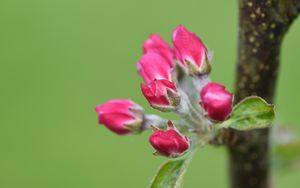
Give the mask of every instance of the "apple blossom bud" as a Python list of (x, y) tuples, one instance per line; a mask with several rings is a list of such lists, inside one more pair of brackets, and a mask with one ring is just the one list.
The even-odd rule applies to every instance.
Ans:
[(164, 57), (171, 67), (175, 66), (174, 65), (173, 58), (173, 52), (172, 50), (168, 45), (160, 36), (156, 34), (152, 34), (144, 43), (143, 47), (144, 53), (153, 52), (157, 53)]
[(172, 68), (169, 63), (164, 57), (157, 53), (151, 52), (147, 52), (149, 53), (144, 54), (137, 64), (137, 66), (138, 72), (147, 84), (151, 83), (153, 80), (158, 79), (162, 79), (171, 80), (171, 76)]
[(207, 55), (207, 49), (203, 43), (197, 35), (187, 30), (184, 26), (180, 25), (174, 30), (173, 35), (173, 43), (174, 45), (175, 55), (181, 66), (188, 74), (193, 75), (205, 74), (209, 73), (211, 68), (209, 63), (206, 61), (208, 60)]
[(150, 143), (156, 151), (155, 154), (156, 154), (169, 157), (177, 157), (182, 155), (189, 148), (190, 144), (189, 145), (189, 140), (178, 131), (174, 126), (170, 120), (168, 124), (167, 130), (161, 130), (154, 127), (153, 129), (155, 132), (151, 135), (149, 139)]
[(98, 114), (98, 118), (99, 124), (104, 124), (104, 126), (113, 132), (120, 135), (137, 132), (141, 132), (142, 128), (144, 113), (142, 107), (141, 107), (130, 100), (124, 99), (114, 99), (116, 100), (111, 100), (103, 104), (96, 107), (96, 111)]
[(232, 107), (233, 95), (229, 92), (225, 90), (225, 86), (219, 84), (217, 83), (211, 82), (204, 86), (200, 93), (201, 102), (200, 103), (206, 112), (209, 118), (213, 120), (219, 121), (223, 121), (227, 119), (231, 113), (232, 111)]
[(167, 80), (154, 80), (154, 81), (147, 85), (142, 84), (141, 87), (142, 92), (145, 97), (153, 108), (157, 109), (161, 111), (171, 111), (175, 109), (175, 107), (179, 105), (180, 101), (180, 96), (178, 92), (177, 91), (175, 84)]

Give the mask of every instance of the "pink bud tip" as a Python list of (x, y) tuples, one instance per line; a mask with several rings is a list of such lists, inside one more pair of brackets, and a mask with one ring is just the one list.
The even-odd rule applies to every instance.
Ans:
[(141, 89), (143, 94), (148, 101), (152, 107), (165, 111), (167, 109), (171, 109), (178, 105), (180, 98), (176, 88), (175, 84), (167, 80), (154, 80), (154, 81), (147, 85), (141, 85)]
[[(180, 65), (184, 68), (189, 72), (197, 73), (197, 71), (200, 73), (205, 69), (205, 63), (207, 51), (207, 49), (199, 37), (195, 34), (187, 30), (183, 25), (180, 25), (174, 30), (173, 35), (173, 42), (175, 53), (176, 58), (179, 60)], [(192, 69), (197, 69), (195, 70), (188, 70), (192, 68)]]
[(144, 53), (152, 52), (157, 53), (164, 57), (165, 59), (169, 64), (172, 68), (174, 66), (173, 59), (173, 52), (172, 50), (164, 40), (157, 34), (152, 34), (144, 43), (143, 47)]
[(171, 74), (172, 68), (169, 63), (164, 57), (157, 53), (151, 52), (147, 52), (149, 53), (144, 54), (137, 64), (137, 66), (138, 72), (147, 84), (151, 83), (153, 80), (158, 79), (162, 79), (171, 80)]
[(200, 103), (204, 109), (207, 113), (209, 118), (213, 120), (219, 121), (223, 121), (227, 119), (232, 111), (232, 103), (233, 95), (229, 92), (225, 90), (225, 86), (221, 85), (217, 83), (210, 82), (201, 90), (200, 95), (201, 101)]
[(149, 139), (150, 143), (156, 151), (158, 154), (169, 157), (177, 157), (181, 155), (188, 149), (190, 145), (188, 139), (179, 132), (178, 131), (173, 125), (167, 125), (172, 128), (170, 128), (166, 130), (157, 130), (151, 135)]
[(143, 117), (143, 110), (141, 107), (130, 100), (124, 99), (114, 99), (116, 100), (111, 100), (101, 105), (97, 106), (95, 110), (98, 114), (98, 120), (99, 124), (104, 124), (104, 126), (113, 132), (117, 134), (122, 135), (127, 134), (133, 131), (134, 128), (137, 129), (141, 128)]

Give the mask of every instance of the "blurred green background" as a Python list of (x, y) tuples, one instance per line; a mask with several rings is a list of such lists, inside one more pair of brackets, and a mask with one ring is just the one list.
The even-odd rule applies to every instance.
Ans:
[[(136, 136), (116, 136), (97, 124), (97, 116), (93, 109), (96, 105), (112, 98), (130, 98), (143, 105), (148, 112), (154, 112), (148, 106), (139, 89), (140, 79), (136, 72), (135, 65), (142, 53), (141, 46), (150, 33), (160, 33), (169, 43), (172, 31), (178, 24), (183, 24), (189, 29), (197, 33), (214, 53), (212, 78), (232, 89), (234, 78), (234, 65), (236, 52), (237, 16), (237, 1), (163, 0), (126, 0), (122, 1), (110, 0), (0, 0), (0, 159), (0, 187), (7, 188), (97, 188), (101, 187), (112, 188), (120, 187), (137, 188), (147, 187), (157, 167), (166, 159), (150, 155), (153, 151), (148, 142), (149, 132)], [(291, 126), (299, 132), (299, 103), (300, 90), (298, 82), (300, 78), (299, 69), (300, 20), (297, 20), (284, 40), (281, 71), (278, 88), (276, 109), (279, 121)], [(226, 150), (209, 147), (198, 152), (186, 176), (185, 187), (227, 187), (228, 181)], [(281, 187), (294, 187), (299, 180), (300, 173), (295, 171), (288, 173), (275, 173), (274, 181)]]

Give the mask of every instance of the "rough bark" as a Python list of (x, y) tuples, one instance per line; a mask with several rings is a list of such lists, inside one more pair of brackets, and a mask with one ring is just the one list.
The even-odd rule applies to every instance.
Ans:
[[(300, 0), (238, 0), (239, 6), (239, 23), (238, 46), (238, 53), (236, 69), (235, 100), (239, 101), (247, 96), (256, 95), (266, 99), (269, 103), (274, 103), (274, 98), (280, 58), (280, 49), (283, 38), (292, 22), (297, 16), (300, 9)], [(269, 129), (264, 129), (247, 132), (242, 132), (230, 130), (222, 135), (226, 137), (224, 141), (228, 147), (230, 164), (231, 188), (267, 188), (271, 187), (270, 182), (270, 177), (269, 168), (270, 164), (269, 149)]]

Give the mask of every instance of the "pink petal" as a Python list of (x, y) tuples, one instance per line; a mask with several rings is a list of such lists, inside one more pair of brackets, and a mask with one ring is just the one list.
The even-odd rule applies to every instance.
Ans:
[(173, 60), (173, 52), (172, 50), (164, 40), (157, 34), (152, 34), (144, 43), (143, 47), (144, 53), (152, 52), (157, 53), (164, 57), (171, 67), (175, 66), (174, 65)]
[(160, 55), (156, 53), (150, 52), (143, 55), (143, 56), (137, 64), (138, 73), (139, 73), (146, 83), (151, 83), (153, 80), (158, 79), (156, 80), (163, 79), (170, 80), (171, 78), (171, 73), (172, 69), (167, 61)]
[(174, 30), (173, 35), (173, 43), (176, 57), (182, 65), (185, 65), (187, 60), (188, 61), (198, 67), (202, 65), (206, 58), (207, 49), (199, 37), (195, 34), (187, 30), (184, 26), (180, 25)]
[(230, 114), (232, 110), (232, 97), (233, 97), (231, 93), (225, 90), (225, 86), (222, 85), (217, 83), (210, 82), (202, 89), (200, 93), (201, 103), (202, 106), (208, 114), (208, 116), (212, 119), (219, 121), (223, 121), (227, 119)]
[(167, 80), (154, 80), (151, 84), (145, 85), (141, 85), (141, 89), (143, 94), (148, 101), (152, 106), (169, 106), (170, 104), (167, 94), (167, 89), (170, 89), (176, 92), (176, 86), (171, 82)]
[(183, 154), (189, 147), (189, 141), (175, 129), (170, 129), (165, 131), (163, 130), (158, 130), (156, 131), (151, 135), (149, 139), (150, 143), (156, 150), (159, 153), (166, 156), (175, 156)]

